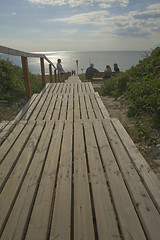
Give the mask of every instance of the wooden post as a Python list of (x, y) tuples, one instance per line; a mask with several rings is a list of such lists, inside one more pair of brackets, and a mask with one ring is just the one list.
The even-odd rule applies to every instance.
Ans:
[(42, 79), (42, 83), (43, 87), (46, 85), (45, 78), (45, 69), (44, 62), (44, 58), (40, 58), (41, 66)]
[(55, 68), (54, 73), (55, 82), (56, 84), (57, 80), (56, 70)]
[(49, 64), (49, 68), (50, 78), (50, 83), (54, 82), (53, 81), (52, 70), (52, 66), (53, 65)]
[(31, 86), (29, 76), (29, 74), (28, 61), (27, 57), (22, 56), (21, 58), (23, 71), (24, 79), (26, 94), (27, 99), (31, 98)]

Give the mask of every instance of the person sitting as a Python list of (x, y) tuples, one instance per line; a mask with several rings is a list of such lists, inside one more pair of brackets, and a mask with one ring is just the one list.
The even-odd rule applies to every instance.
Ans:
[(110, 66), (108, 65), (107, 65), (105, 70), (104, 73), (104, 77), (105, 79), (110, 78), (111, 78), (112, 74), (112, 71)]
[(114, 65), (114, 72), (116, 73), (120, 71), (118, 67), (118, 64), (116, 62)]
[(86, 69), (86, 75), (85, 73), (86, 79), (90, 80), (89, 79), (91, 80), (93, 77), (94, 73), (100, 72), (95, 68), (94, 69), (94, 64), (92, 63), (89, 65), (91, 66)]

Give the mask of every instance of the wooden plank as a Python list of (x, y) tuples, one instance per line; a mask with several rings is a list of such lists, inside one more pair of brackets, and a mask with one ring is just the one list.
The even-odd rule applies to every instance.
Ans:
[(49, 85), (49, 86), (43, 94), (40, 94), (38, 103), (37, 104), (34, 110), (31, 115), (29, 120), (36, 120), (38, 116), (38, 115), (42, 108), (44, 103), (47, 98), (49, 92), (52, 86), (52, 84)]
[(79, 103), (80, 109), (81, 117), (83, 120), (88, 119), (88, 113), (86, 107), (85, 100), (84, 99), (84, 95), (80, 95), (79, 97), (79, 101), (80, 105)]
[(90, 82), (88, 82), (88, 85), (90, 89), (90, 93), (91, 92), (95, 93), (95, 91), (93, 87), (93, 84)]
[(95, 239), (94, 233), (94, 229), (92, 215), (92, 210), (90, 194), (87, 167), (84, 142), (83, 129), (82, 123), (79, 123), (75, 122), (74, 127), (74, 239), (79, 240), (83, 239), (84, 240)]
[(58, 96), (57, 94), (53, 96), (52, 97), (52, 98), (50, 102), (50, 103), (45, 116), (45, 120), (51, 120), (52, 115), (55, 107)]
[(54, 200), (54, 196), (56, 184), (56, 176), (58, 169), (58, 165), (59, 157), (61, 146), (61, 141), (63, 134), (63, 122), (60, 121), (56, 123), (56, 124), (51, 141), (49, 151), (47, 156), (45, 165), (40, 185), (38, 191), (33, 210), (27, 231), (26, 237), (25, 239), (40, 240), (49, 239), (50, 216), (53, 209), (52, 208)]
[(74, 122), (78, 121), (81, 117), (80, 110), (79, 101), (79, 97), (76, 93), (74, 96)]
[(33, 112), (36, 108), (36, 107), (38, 104), (42, 96), (47, 90), (47, 89), (51, 87), (49, 84), (46, 84), (46, 85), (34, 100), (31, 104), (31, 106), (30, 104), (28, 109), (27, 107), (27, 110), (21, 119), (22, 120), (29, 120), (30, 117)]
[[(34, 151), (35, 151), (38, 141), (40, 137), (40, 134), (43, 128), (44, 123), (42, 123), (37, 126), (34, 130), (30, 138), (26, 144), (24, 151), (23, 151), (18, 160), (18, 162), (14, 168), (7, 182), (6, 183), (5, 187), (1, 193), (0, 198), (0, 207), (1, 211), (0, 218), (0, 225), (1, 227), (0, 232), (1, 234), (4, 229), (3, 229), (5, 226), (7, 217), (10, 213), (15, 202), (26, 174), (28, 168), (31, 163), (31, 159)], [(12, 235), (11, 234), (11, 230), (7, 231), (7, 232), (7, 237), (5, 233), (3, 236), (3, 239), (11, 239)]]
[(56, 83), (54, 91), (53, 90), (52, 94), (57, 94), (58, 90), (60, 86), (60, 83)]
[(60, 83), (59, 87), (57, 91), (57, 94), (61, 94), (60, 93), (62, 94), (63, 86), (64, 88), (64, 83)]
[(44, 54), (40, 54), (30, 53), (22, 51), (20, 51), (16, 49), (6, 47), (2, 46), (0, 46), (0, 52), (6, 54), (19, 56), (30, 57), (36, 57), (34, 58), (39, 57), (44, 57)]
[(3, 131), (0, 132), (0, 145), (4, 142), (7, 137), (11, 132), (14, 128), (17, 122), (18, 121), (12, 120), (14, 121), (10, 121), (3, 130)]
[(69, 97), (68, 102), (67, 118), (67, 120), (74, 122), (73, 121), (73, 104), (74, 106), (73, 101), (73, 94), (69, 94), (68, 97)]
[(22, 109), (15, 118), (15, 120), (21, 120), (26, 113), (32, 105), (32, 103), (33, 105), (36, 98), (37, 98), (38, 94), (33, 94), (32, 96)]
[(122, 125), (119, 121), (118, 119), (112, 119), (112, 122), (117, 132), (127, 151), (134, 165), (138, 172), (138, 173), (143, 181), (143, 183), (146, 187), (154, 202), (160, 213), (160, 182), (152, 170), (135, 145)]
[(94, 94), (90, 93), (92, 94), (89, 94), (90, 99), (92, 104), (92, 106), (94, 110), (95, 116), (96, 114), (96, 119), (101, 119), (99, 120), (103, 119), (103, 116), (100, 107), (99, 109), (99, 105), (97, 103), (96, 99), (94, 98), (96, 98)]
[(43, 105), (40, 112), (39, 113), (36, 119), (37, 120), (43, 120), (44, 119), (49, 105), (53, 96), (52, 92), (53, 92), (55, 87), (53, 84), (52, 87), (47, 95), (47, 96)]
[(62, 103), (60, 113), (59, 119), (62, 120), (66, 120), (67, 116), (67, 112), (68, 102), (68, 96), (69, 98), (68, 94), (64, 94), (62, 99)]
[(137, 240), (141, 239), (145, 240), (146, 238), (143, 231), (142, 227), (136, 212), (129, 194), (124, 181), (113, 153), (110, 147), (108, 140), (101, 123), (100, 121), (94, 121), (94, 127), (95, 133), (97, 140), (98, 146), (100, 151), (103, 164), (104, 167), (107, 175), (108, 182), (113, 200), (114, 206), (116, 210), (118, 218), (119, 225), (124, 239), (132, 239)]
[(87, 91), (85, 92), (90, 93), (90, 88), (88, 83), (86, 82), (84, 83), (86, 90)]
[[(17, 162), (18, 158), (26, 143), (27, 142), (30, 135), (31, 134), (35, 124), (31, 123), (29, 124), (27, 124), (23, 131), (20, 135), (19, 137), (3, 161), (2, 160), (0, 171), (0, 192), (1, 192), (7, 180), (14, 168)], [(3, 146), (2, 144), (2, 148), (3, 150)]]
[(9, 122), (10, 121), (1, 121), (0, 124), (0, 134), (5, 127), (6, 127)]
[(150, 239), (159, 240), (160, 232), (160, 219), (159, 214), (153, 203), (140, 178), (132, 163), (130, 158), (127, 153), (113, 127), (109, 119), (104, 119), (103, 122), (105, 129), (112, 148), (120, 169), (122, 173), (129, 192), (135, 207), (147, 236)]
[(85, 84), (83, 82), (81, 85), (82, 93), (86, 93), (86, 91)]
[(59, 170), (57, 184), (54, 209), (52, 223), (50, 237), (50, 239), (70, 240), (71, 234), (71, 199), (72, 171), (72, 129), (73, 127), (71, 123), (67, 122), (66, 121), (65, 125), (63, 137), (62, 148), (61, 156), (60, 157)]
[(99, 108), (100, 108), (104, 118), (106, 118), (110, 117), (109, 113), (106, 108), (99, 95), (97, 91), (96, 94), (95, 92), (97, 102), (99, 106)]
[(90, 100), (89, 95), (85, 94), (84, 96), (87, 110), (89, 119), (91, 120), (95, 119), (95, 113), (92, 105)]
[[(50, 122), (45, 128), (43, 132), (35, 153), (33, 157), (30, 165), (18, 195), (15, 203), (11, 212), (4, 230), (2, 239), (11, 239), (15, 240), (20, 239), (24, 239), (25, 237), (29, 221), (32, 211), (39, 186), (44, 167), (46, 158), (46, 156), (48, 149), (53, 127), (53, 122)], [(10, 237), (8, 238), (5, 237), (9, 235)]]
[(118, 224), (116, 220), (116, 217), (110, 196), (109, 189), (108, 189), (100, 157), (97, 146), (96, 141), (91, 123), (87, 122), (84, 122), (85, 139), (88, 162), (91, 180), (94, 207), (95, 211), (95, 216), (96, 218), (98, 239), (120, 239), (119, 231), (118, 228)]
[(12, 146), (16, 140), (19, 136), (19, 135), (25, 126), (26, 125), (26, 121), (20, 121), (13, 130), (10, 134), (6, 140), (7, 141), (4, 141), (2, 146), (0, 148), (0, 164), (1, 164), (5, 156), (9, 151), (9, 150)]
[(52, 114), (51, 120), (58, 120), (59, 118), (60, 110), (62, 102), (62, 95), (58, 95), (58, 96), (54, 110)]

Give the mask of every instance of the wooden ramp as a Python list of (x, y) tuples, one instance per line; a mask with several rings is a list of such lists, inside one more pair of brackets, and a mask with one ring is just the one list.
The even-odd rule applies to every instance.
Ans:
[(65, 240), (134, 240), (160, 240), (160, 183), (136, 147), (119, 121), (110, 117), (99, 96), (94, 90), (91, 83), (81, 83), (77, 78), (71, 77), (66, 83), (48, 84), (39, 95), (34, 95), (18, 115), (7, 130), (5, 130), (9, 123), (2, 123), (0, 155), (1, 157), (0, 164), (0, 239), (7, 240), (13, 239), (42, 240), (54, 239)]

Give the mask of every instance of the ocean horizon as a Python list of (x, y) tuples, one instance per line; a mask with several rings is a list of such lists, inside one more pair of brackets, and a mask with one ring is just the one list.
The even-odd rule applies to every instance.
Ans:
[[(145, 51), (50, 51), (48, 52), (35, 52), (38, 53), (45, 54), (53, 63), (56, 67), (57, 62), (57, 58), (62, 60), (62, 65), (64, 69), (66, 72), (74, 70), (79, 74), (81, 73), (85, 73), (85, 72), (88, 66), (89, 67), (91, 63), (93, 63), (95, 68), (100, 71), (104, 71), (106, 66), (107, 65), (111, 65), (110, 66), (113, 71), (113, 64), (116, 63), (118, 64), (120, 71), (125, 71), (138, 64), (140, 60), (144, 58), (149, 52)], [(41, 72), (40, 66), (40, 62), (39, 58), (28, 58), (29, 66), (29, 71), (32, 73), (36, 74), (40, 74)], [(12, 63), (21, 67), (21, 58), (16, 56), (8, 55), (4, 54), (0, 54), (1, 59), (5, 59), (9, 58)], [(45, 60), (45, 70), (46, 74), (49, 74), (49, 71), (48, 64)], [(77, 64), (77, 59), (78, 61), (78, 67)]]

